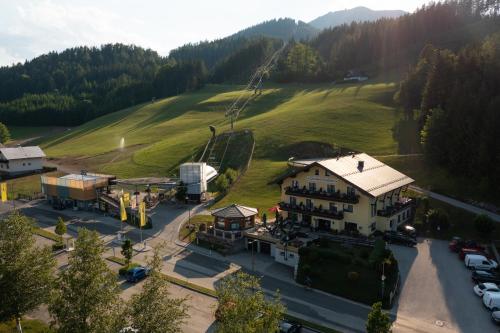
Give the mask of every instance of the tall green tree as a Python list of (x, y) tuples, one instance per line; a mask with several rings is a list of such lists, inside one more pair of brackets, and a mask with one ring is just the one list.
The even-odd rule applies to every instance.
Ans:
[(67, 231), (67, 227), (62, 217), (59, 217), (55, 229), (55, 233), (60, 236), (62, 237)]
[(371, 312), (368, 315), (368, 319), (366, 325), (366, 329), (367, 333), (388, 333), (392, 332), (391, 327), (392, 324), (388, 314), (382, 311), (382, 302), (378, 302), (373, 304)]
[(217, 325), (216, 332), (221, 333), (231, 333), (235, 332), (244, 333), (263, 333), (274, 332), (278, 326), (281, 319), (285, 311), (285, 307), (280, 301), (280, 297), (278, 291), (272, 300), (266, 299), (257, 277), (241, 272), (239, 272), (234, 275), (226, 276), (216, 288), (217, 296), (219, 301), (216, 313)]
[(51, 315), (59, 333), (108, 333), (117, 333), (123, 326), (123, 318), (120, 314), (122, 311), (119, 298), (119, 288), (116, 275), (108, 267), (102, 256), (105, 250), (104, 245), (97, 232), (82, 228), (78, 230), (78, 235), (75, 245), (75, 249), (70, 255), (67, 269), (61, 272), (54, 289), (49, 309)]
[(48, 247), (41, 248), (36, 246), (32, 231), (33, 227), (32, 221), (27, 217), (15, 212), (0, 222), (0, 321), (15, 319), (18, 332), (22, 332), (21, 318), (26, 313), (37, 308), (41, 304), (47, 301), (52, 286), (55, 263), (51, 251)]
[(126, 261), (126, 266), (129, 266), (130, 263), (133, 255), (133, 245), (131, 240), (127, 238), (123, 243), (121, 247), (121, 253), (124, 257)]
[(9, 141), (11, 137), (9, 131), (6, 125), (0, 122), (0, 143), (3, 144)]
[(476, 229), (481, 235), (484, 239), (489, 239), (491, 235), (491, 234), (495, 229), (495, 223), (489, 216), (484, 214), (481, 214), (476, 216), (474, 220), (474, 224)]
[(130, 319), (131, 327), (138, 330), (139, 333), (174, 333), (181, 332), (181, 326), (186, 318), (188, 318), (186, 300), (185, 298), (172, 298), (168, 290), (169, 283), (161, 273), (163, 262), (160, 253), (160, 247), (155, 247), (152, 259), (148, 262), (148, 266), (151, 270), (150, 275), (145, 282), (142, 291), (138, 294), (133, 295), (130, 301), (128, 313)]

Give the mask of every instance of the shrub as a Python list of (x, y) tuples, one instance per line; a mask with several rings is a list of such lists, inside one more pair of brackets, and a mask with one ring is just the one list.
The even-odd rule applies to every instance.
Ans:
[(231, 168), (228, 168), (225, 172), (224, 174), (226, 177), (229, 183), (229, 184), (233, 184), (236, 180), (238, 176), (238, 175), (237, 171)]
[(381, 239), (377, 239), (375, 242), (374, 247), (369, 257), (369, 263), (374, 267), (378, 265), (383, 259), (385, 255), (385, 241)]
[(347, 276), (349, 281), (353, 281), (353, 282), (358, 280), (359, 278), (359, 273), (355, 271), (352, 271), (348, 272)]
[(218, 192), (222, 193), (226, 193), (229, 187), (229, 181), (227, 177), (223, 174), (217, 178), (217, 179), (215, 183), (216, 188)]
[(432, 209), (428, 211), (427, 216), (427, 220), (433, 230), (445, 230), (449, 228), (449, 220), (448, 216), (446, 212), (440, 209)]
[(489, 238), (490, 234), (495, 230), (495, 222), (488, 216), (484, 214), (480, 214), (482, 215), (477, 215), (474, 220), (475, 229), (476, 229), (478, 233), (482, 235), (483, 238)]
[(57, 242), (53, 244), (52, 245), (52, 251), (57, 251), (61, 250), (65, 248), (65, 244), (64, 246), (63, 242)]
[(365, 259), (365, 260), (369, 258), (370, 254), (369, 250), (367, 249), (362, 249), (359, 254), (360, 258)]

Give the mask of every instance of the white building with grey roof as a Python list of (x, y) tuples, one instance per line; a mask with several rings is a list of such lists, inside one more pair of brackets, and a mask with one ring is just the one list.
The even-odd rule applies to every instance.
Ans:
[(46, 155), (39, 146), (30, 146), (24, 147), (18, 146), (20, 147), (6, 147), (0, 148), (0, 173), (4, 175), (16, 175), (41, 171), (43, 168), (43, 160)]

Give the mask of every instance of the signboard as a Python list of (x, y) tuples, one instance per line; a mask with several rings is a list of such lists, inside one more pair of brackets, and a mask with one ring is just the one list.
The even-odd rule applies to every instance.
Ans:
[(123, 199), (124, 205), (125, 207), (129, 207), (130, 205), (130, 194), (129, 192), (125, 192), (124, 194), (123, 192)]
[(139, 209), (140, 223), (140, 227), (142, 227), (146, 225), (146, 206), (145, 202), (141, 202), (139, 205)]
[(127, 215), (123, 197), (120, 197), (120, 215), (122, 223), (127, 221)]
[(1, 200), (2, 202), (6, 202), (7, 200), (7, 183), (3, 182), (4, 183), (0, 183)]

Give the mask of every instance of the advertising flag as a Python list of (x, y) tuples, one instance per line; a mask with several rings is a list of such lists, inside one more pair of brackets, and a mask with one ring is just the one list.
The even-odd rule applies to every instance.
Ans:
[(142, 227), (146, 225), (146, 207), (145, 202), (141, 202), (139, 206), (140, 223), (140, 227)]
[(4, 183), (0, 183), (1, 200), (2, 202), (6, 202), (7, 200), (7, 183), (3, 182)]
[(122, 223), (127, 221), (127, 215), (123, 197), (120, 197), (120, 213)]
[(123, 195), (123, 200), (125, 207), (129, 207), (130, 205), (130, 194), (129, 192), (125, 192)]

